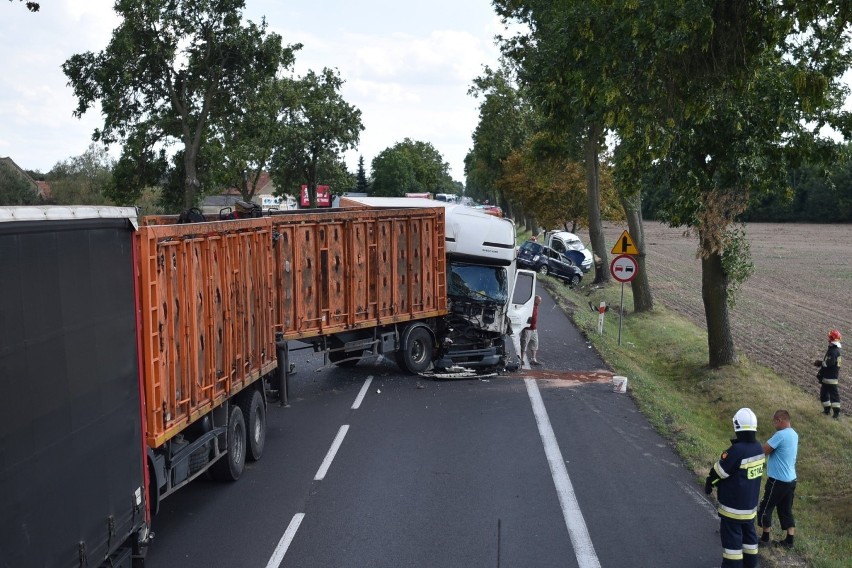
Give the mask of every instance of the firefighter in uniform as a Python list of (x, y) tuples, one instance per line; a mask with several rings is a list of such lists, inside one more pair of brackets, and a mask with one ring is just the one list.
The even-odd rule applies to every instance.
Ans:
[(817, 378), (821, 384), (820, 397), (823, 407), (823, 414), (829, 415), (833, 410), (833, 419), (839, 419), (840, 411), (840, 400), (838, 387), (840, 366), (842, 362), (841, 349), (841, 333), (837, 330), (831, 330), (828, 334), (829, 346), (823, 359), (814, 361), (814, 365), (819, 367)]
[(758, 567), (758, 536), (754, 527), (765, 460), (761, 443), (756, 440), (757, 418), (753, 411), (748, 408), (742, 408), (733, 416), (733, 424), (736, 438), (711, 469), (705, 484), (705, 492), (710, 495), (714, 486), (717, 488), (718, 512), (720, 519), (720, 534), (723, 551), (722, 568), (733, 567), (754, 568)]

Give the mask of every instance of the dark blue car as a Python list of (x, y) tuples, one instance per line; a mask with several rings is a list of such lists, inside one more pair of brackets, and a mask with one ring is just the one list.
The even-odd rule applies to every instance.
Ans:
[(549, 247), (532, 241), (526, 241), (519, 249), (516, 260), (518, 267), (532, 269), (543, 275), (551, 275), (561, 279), (571, 286), (578, 284), (582, 280), (583, 271), (575, 264)]

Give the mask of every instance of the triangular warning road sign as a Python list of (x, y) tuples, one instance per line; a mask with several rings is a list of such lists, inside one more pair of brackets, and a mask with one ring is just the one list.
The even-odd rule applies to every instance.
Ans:
[(611, 249), (611, 254), (617, 254), (638, 255), (639, 251), (627, 230), (624, 230), (616, 242), (615, 246)]

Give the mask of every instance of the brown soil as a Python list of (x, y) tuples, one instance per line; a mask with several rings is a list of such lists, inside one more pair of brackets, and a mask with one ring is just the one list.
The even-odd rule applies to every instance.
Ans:
[[(816, 396), (819, 390), (813, 361), (823, 357), (827, 344), (827, 331), (837, 329), (852, 339), (852, 303), (849, 298), (852, 276), (852, 225), (831, 225), (752, 223), (745, 226), (755, 270), (753, 276), (741, 287), (735, 307), (730, 313), (733, 337), (738, 353), (768, 367)], [(657, 222), (647, 222), (644, 228), (647, 253), (647, 270), (654, 300), (684, 315), (706, 329), (704, 309), (701, 296), (701, 267), (696, 255), (698, 237), (684, 237), (682, 228), (670, 228)], [(841, 371), (841, 399), (847, 406), (852, 396), (852, 381)], [(626, 226), (607, 224), (604, 229), (608, 248), (614, 242)], [(588, 233), (582, 231), (581, 235), (588, 246)]]

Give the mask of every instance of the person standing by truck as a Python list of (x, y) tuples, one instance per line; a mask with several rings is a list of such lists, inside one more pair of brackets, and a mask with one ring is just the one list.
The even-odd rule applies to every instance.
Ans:
[(823, 407), (823, 413), (828, 416), (833, 410), (833, 418), (838, 420), (840, 413), (840, 400), (838, 387), (839, 379), (839, 372), (842, 361), (841, 346), (841, 333), (837, 330), (831, 330), (828, 334), (829, 346), (822, 360), (816, 360), (813, 364), (819, 368), (817, 378), (821, 384), (820, 397)]
[(539, 346), (537, 325), (538, 307), (542, 300), (541, 296), (535, 295), (534, 304), (532, 315), (528, 326), (522, 331), (521, 344), (522, 347), (521, 354), (522, 361), (524, 356), (529, 349), (530, 358), (529, 360), (532, 365), (537, 366), (541, 364), (537, 359), (537, 353)]

